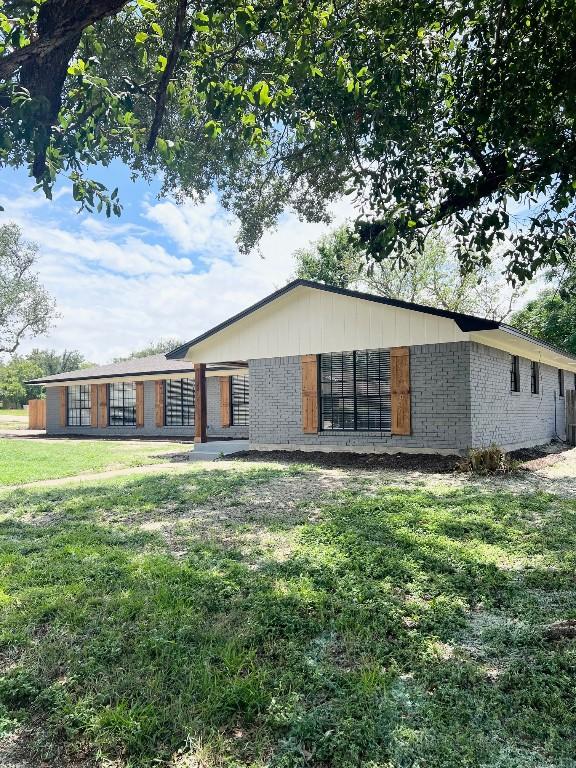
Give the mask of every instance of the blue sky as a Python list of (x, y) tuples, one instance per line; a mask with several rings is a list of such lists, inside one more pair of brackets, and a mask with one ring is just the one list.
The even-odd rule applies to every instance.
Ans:
[[(56, 299), (60, 316), (48, 335), (24, 342), (19, 351), (24, 353), (34, 346), (80, 350), (89, 360), (100, 364), (164, 336), (189, 339), (283, 285), (294, 272), (293, 252), (324, 234), (330, 227), (300, 222), (293, 214), (284, 215), (275, 232), (266, 233), (258, 250), (248, 255), (240, 254), (235, 243), (237, 222), (224, 211), (214, 194), (201, 204), (188, 202), (181, 206), (169, 199), (158, 199), (160, 183), (131, 182), (127, 169), (118, 163), (106, 169), (98, 169), (90, 175), (112, 188), (117, 185), (124, 208), (121, 218), (108, 219), (102, 214), (77, 213), (78, 205), (72, 199), (70, 186), (64, 181), (57, 187), (53, 201), (46, 201), (42, 192), (32, 192), (33, 185), (24, 170), (1, 169), (0, 202), (6, 210), (0, 214), (0, 222), (15, 221), (21, 226), (25, 237), (40, 244), (39, 274), (43, 283)], [(349, 203), (335, 203), (333, 227), (354, 214)]]

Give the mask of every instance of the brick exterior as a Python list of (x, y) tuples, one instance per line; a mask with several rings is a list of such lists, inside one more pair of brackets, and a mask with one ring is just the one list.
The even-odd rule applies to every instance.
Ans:
[[(424, 452), (463, 453), (471, 447), (482, 447), (495, 443), (508, 450), (541, 444), (565, 433), (565, 400), (558, 394), (558, 369), (544, 364), (540, 366), (540, 394), (531, 395), (530, 361), (520, 357), (520, 393), (510, 392), (510, 354), (472, 342), (414, 346), (410, 348), (412, 435), (398, 436), (377, 432), (321, 432), (317, 434), (304, 434), (302, 427), (301, 364), (298, 356), (250, 360), (250, 427), (220, 427), (220, 379), (212, 377), (207, 379), (207, 432), (210, 437), (245, 438), (249, 435), (251, 447), (258, 449), (338, 450), (368, 452)], [(114, 427), (59, 427), (59, 397), (57, 389), (47, 387), (47, 433), (55, 435), (71, 434), (99, 437), (194, 437), (194, 427), (155, 427), (155, 381), (146, 381), (144, 387), (144, 428)], [(565, 390), (574, 388), (574, 374), (565, 370)]]
[[(520, 392), (510, 392), (510, 355), (505, 352), (472, 342), (470, 355), (472, 398), (472, 447), (483, 447), (495, 443), (508, 450), (546, 443), (555, 437), (565, 438), (565, 399), (559, 397), (558, 384), (558, 369), (544, 364), (540, 364), (540, 393), (531, 394), (531, 361), (520, 356)], [(572, 372), (564, 371), (565, 389), (574, 388), (574, 376)]]
[(416, 452), (463, 452), (471, 445), (471, 415), (469, 373), (469, 344), (464, 342), (446, 344), (415, 346), (411, 347), (412, 436), (398, 436), (377, 432), (327, 432), (316, 434), (304, 434), (302, 428), (301, 368), (299, 356), (253, 360), (249, 361), (251, 395), (250, 408), (250, 446), (256, 448), (273, 448), (281, 446), (288, 449), (368, 451), (379, 452), (404, 450)]
[[(424, 452), (463, 453), (471, 447), (483, 447), (495, 442), (507, 450), (547, 443), (556, 435), (564, 437), (564, 399), (558, 397), (558, 369), (541, 364), (541, 393), (532, 396), (530, 381), (530, 360), (520, 360), (521, 393), (510, 393), (510, 354), (472, 342), (411, 346), (411, 383), (412, 435), (404, 437), (382, 433), (341, 431), (306, 435), (302, 429), (300, 357), (285, 357), (249, 361), (251, 388), (250, 419), (250, 447), (264, 449), (334, 450), (372, 452)], [(565, 389), (574, 388), (574, 374), (565, 371)]]
[[(155, 381), (144, 381), (144, 427), (140, 428), (132, 427), (107, 427), (103, 428), (60, 426), (59, 395), (59, 389), (48, 387), (46, 391), (47, 409), (47, 434), (56, 435), (79, 435), (97, 437), (162, 437), (168, 439), (176, 437), (194, 439), (194, 427), (171, 426), (157, 427), (155, 421)], [(220, 427), (220, 391), (218, 378), (210, 377), (206, 379), (207, 397), (207, 433), (209, 437), (248, 438), (248, 427), (236, 427), (224, 428)]]

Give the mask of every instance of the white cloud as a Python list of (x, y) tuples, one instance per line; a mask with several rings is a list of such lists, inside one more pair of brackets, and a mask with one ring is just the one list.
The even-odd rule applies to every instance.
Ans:
[[(56, 298), (61, 317), (49, 335), (25, 343), (20, 350), (24, 352), (34, 346), (79, 349), (92, 362), (106, 362), (161, 337), (177, 337), (188, 340), (256, 301), (287, 282), (294, 272), (293, 252), (315, 240), (331, 228), (325, 225), (302, 223), (292, 214), (282, 217), (276, 230), (265, 235), (257, 252), (240, 254), (235, 243), (238, 226), (212, 196), (204, 203), (196, 206), (189, 202), (180, 207), (168, 200), (154, 204), (142, 203), (143, 219), (157, 226), (144, 225), (124, 220), (103, 222), (95, 217), (76, 217), (70, 208), (44, 206), (38, 216), (23, 203), (11, 207), (7, 217), (19, 222), (27, 238), (38, 241), (41, 245), (40, 274), (42, 281)], [(334, 226), (353, 215), (352, 207), (345, 201), (334, 206)], [(170, 240), (176, 242), (183, 257), (172, 253)]]
[(168, 237), (174, 241), (184, 253), (201, 253), (204, 258), (214, 255), (230, 254), (236, 251), (235, 239), (238, 231), (238, 224), (234, 217), (227, 214), (219, 203), (216, 195), (211, 193), (202, 204), (187, 200), (181, 204), (168, 200), (153, 204), (145, 204), (145, 214), (148, 219), (160, 225)]

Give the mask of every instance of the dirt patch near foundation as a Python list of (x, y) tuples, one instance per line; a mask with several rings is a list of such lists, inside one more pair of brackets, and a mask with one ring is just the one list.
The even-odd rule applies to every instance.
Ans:
[(253, 450), (238, 453), (233, 456), (235, 460), (258, 462), (280, 462), (284, 464), (301, 464), (334, 469), (389, 470), (400, 470), (417, 471), (425, 473), (449, 473), (454, 472), (460, 459), (456, 456), (446, 456), (431, 454), (365, 454), (348, 452), (298, 451), (257, 451)]

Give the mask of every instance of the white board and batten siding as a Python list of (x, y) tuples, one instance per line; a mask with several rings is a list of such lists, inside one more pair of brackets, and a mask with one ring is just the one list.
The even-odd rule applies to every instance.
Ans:
[(469, 334), (462, 332), (454, 321), (450, 319), (342, 295), (300, 286), (191, 347), (186, 358), (194, 362), (215, 363), (231, 360), (247, 360), (313, 354), (360, 349), (385, 348), (446, 343), (469, 340)]

